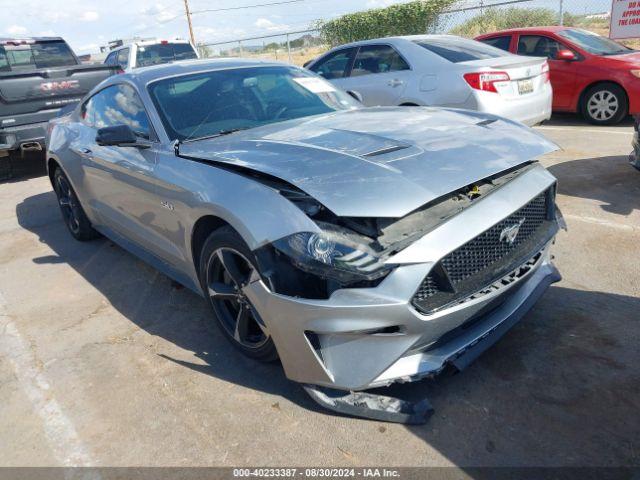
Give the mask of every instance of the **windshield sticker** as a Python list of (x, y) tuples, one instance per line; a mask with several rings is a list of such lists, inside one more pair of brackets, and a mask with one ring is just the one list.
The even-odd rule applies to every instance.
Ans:
[(294, 81), (306, 89), (313, 93), (325, 93), (334, 92), (337, 90), (330, 84), (320, 79), (312, 77), (301, 77), (299, 78), (293, 78)]

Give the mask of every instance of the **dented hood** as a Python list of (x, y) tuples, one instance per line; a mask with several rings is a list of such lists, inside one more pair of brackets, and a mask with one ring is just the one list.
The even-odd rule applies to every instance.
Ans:
[(526, 126), (500, 118), (466, 111), (412, 107), (383, 107), (338, 112), (277, 123), (216, 138), (187, 142), (180, 146), (180, 156), (225, 163), (265, 173), (289, 182), (315, 198), (338, 216), (369, 217), (400, 217), (441, 196), (555, 150), (557, 146)]

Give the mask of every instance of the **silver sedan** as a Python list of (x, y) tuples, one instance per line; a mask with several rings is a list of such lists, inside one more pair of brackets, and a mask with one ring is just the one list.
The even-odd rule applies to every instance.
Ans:
[(349, 91), (368, 106), (424, 105), (468, 109), (499, 115), (531, 126), (551, 118), (552, 88), (549, 79), (549, 67), (545, 58), (518, 56), (476, 41), (449, 35), (423, 35), (417, 36), (392, 37), (365, 41), (339, 46), (305, 66), (344, 90)]
[(448, 364), (461, 369), (512, 327), (559, 276), (548, 253), (558, 228), (555, 205), (556, 180), (535, 159), (557, 147), (522, 124), (480, 113), (424, 108), (362, 108), (350, 96), (308, 71), (287, 65), (236, 60), (216, 60), (164, 65), (112, 77), (93, 90), (73, 112), (52, 122), (47, 143), (48, 170), (64, 220), (72, 236), (84, 242), (103, 234), (206, 299), (220, 331), (244, 354), (264, 362), (279, 358), (289, 379), (302, 383), (316, 400), (341, 412), (410, 423), (423, 418), (429, 408), (361, 392), (367, 389), (437, 374)]

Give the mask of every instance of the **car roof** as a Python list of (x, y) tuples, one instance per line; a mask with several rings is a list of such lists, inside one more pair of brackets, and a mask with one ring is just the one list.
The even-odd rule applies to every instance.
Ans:
[(537, 27), (527, 27), (507, 29), (480, 35), (475, 38), (481, 38), (497, 36), (508, 34), (518, 33), (525, 32), (538, 32), (557, 33), (557, 32), (569, 29), (571, 27), (561, 26), (541, 26)]
[(133, 46), (140, 46), (159, 45), (164, 43), (169, 44), (190, 44), (189, 40), (178, 38), (172, 39), (148, 39), (136, 41), (127, 42), (110, 49), (109, 53)]
[(0, 43), (15, 42), (23, 42), (21, 41), (29, 42), (33, 42), (56, 41), (64, 41), (62, 37), (57, 37), (52, 37), (0, 37)]
[(139, 84), (145, 84), (152, 81), (163, 78), (188, 74), (219, 70), (231, 68), (256, 67), (263, 66), (286, 66), (293, 67), (295, 66), (282, 62), (237, 58), (219, 58), (215, 59), (201, 59), (185, 60), (139, 68), (129, 73), (123, 74), (115, 76), (121, 78), (129, 78), (133, 81)]
[(422, 35), (391, 36), (358, 41), (344, 44), (334, 47), (334, 50), (337, 49), (353, 47), (378, 43), (392, 43), (398, 40), (412, 41), (425, 40), (443, 40), (457, 38), (463, 38), (458, 36), (445, 34), (426, 34)]

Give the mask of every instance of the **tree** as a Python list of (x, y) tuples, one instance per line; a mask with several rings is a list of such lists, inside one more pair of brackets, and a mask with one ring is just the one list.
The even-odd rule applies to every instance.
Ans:
[(398, 35), (424, 34), (437, 23), (439, 15), (456, 1), (454, 0), (420, 0), (407, 3), (393, 5), (385, 8), (368, 10), (345, 15), (329, 21), (319, 21), (316, 25), (324, 42), (331, 46), (367, 39)]
[[(513, 7), (508, 9), (490, 8), (485, 12), (472, 18), (451, 30), (453, 34), (469, 37), (474, 37), (485, 33), (507, 29), (540, 26), (557, 25), (559, 20), (558, 13), (553, 10), (545, 8), (519, 8)], [(574, 17), (569, 14), (565, 14), (564, 21), (565, 25), (571, 25), (574, 21)]]

